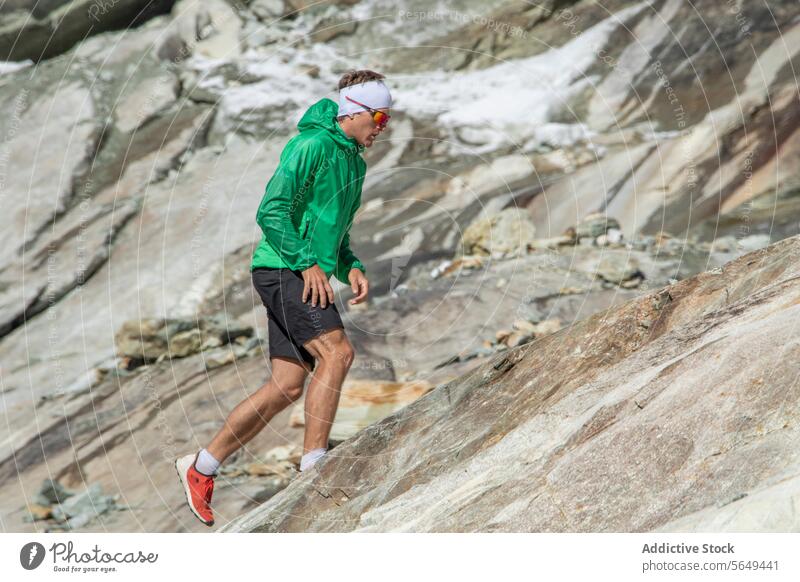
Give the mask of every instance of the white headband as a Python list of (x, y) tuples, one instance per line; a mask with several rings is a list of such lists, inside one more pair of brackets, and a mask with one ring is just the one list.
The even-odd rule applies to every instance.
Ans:
[(391, 108), (392, 104), (392, 97), (388, 89), (382, 80), (375, 80), (353, 85), (344, 88), (339, 91), (339, 101), (338, 116), (353, 114), (366, 111), (363, 107), (346, 99), (347, 96), (373, 109)]

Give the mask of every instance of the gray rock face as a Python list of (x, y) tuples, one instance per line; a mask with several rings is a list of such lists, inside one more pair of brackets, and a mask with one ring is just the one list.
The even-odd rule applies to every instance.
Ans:
[(161, 44), (160, 53), (163, 57), (173, 61), (180, 61), (195, 54), (211, 58), (233, 58), (239, 55), (239, 35), (242, 23), (232, 5), (224, 0), (208, 0), (202, 3), (180, 0), (172, 7), (171, 20), (163, 38), (158, 40)]
[(29, 59), (37, 61), (61, 54), (90, 35), (110, 30), (116, 30), (138, 25), (152, 17), (169, 11), (176, 0), (57, 0), (50, 2), (23, 2), (16, 11), (6, 14), (0, 13), (0, 60), (20, 60)]
[[(331, 281), (356, 358), (347, 380), (358, 389), (342, 409), (340, 437), (374, 435), (374, 425), (401, 451), (387, 466), (357, 464), (351, 476), (365, 492), (374, 472), (376, 497), (363, 496), (345, 520), (350, 528), (434, 528), (437, 500), (473, 498), (478, 513), (444, 514), (439, 528), (567, 529), (562, 513), (586, 527), (746, 527), (765, 506), (792, 508), (793, 466), (773, 475), (757, 463), (747, 484), (717, 454), (694, 466), (705, 445), (686, 414), (675, 420), (660, 398), (686, 409), (685, 393), (673, 387), (643, 409), (612, 407), (622, 397), (606, 384), (593, 384), (592, 370), (622, 387), (663, 360), (630, 360), (625, 373), (609, 368), (619, 350), (662, 333), (660, 311), (648, 312), (629, 327), (606, 328), (593, 314), (620, 314), (623, 306), (705, 271), (703, 302), (720, 296), (720, 265), (800, 231), (800, 120), (794, 71), (800, 39), (797, 2), (567, 1), (450, 0), (432, 11), (428, 0), (410, 0), (400, 7), (387, 0), (287, 0), (150, 2), (170, 11), (110, 30), (111, 20), (95, 24), (85, 40), (88, 10), (113, 18), (143, 4), (138, 1), (14, 0), (0, 6), (0, 47), (16, 45), (4, 58), (36, 60), (0, 63), (0, 323), (1, 403), (8, 422), (0, 431), (0, 510), (7, 530), (34, 531), (19, 511), (45, 478), (57, 478), (77, 492), (87, 479), (123, 496), (129, 509), (81, 525), (84, 531), (200, 531), (175, 487), (170, 455), (213, 435), (229, 410), (269, 377), (265, 314), (247, 270), (259, 234), (254, 214), (280, 153), (305, 108), (323, 96), (334, 97), (339, 76), (355, 65), (388, 74), (398, 115), (364, 156), (369, 169), (350, 245), (369, 269), (370, 301), (351, 308), (347, 286)], [(155, 356), (129, 370), (130, 357), (117, 357), (114, 336), (127, 321), (190, 321), (212, 316), (255, 330), (231, 343), (191, 325), (145, 346), (129, 337), (132, 351)], [(553, 362), (576, 377), (541, 374), (547, 361), (532, 360), (532, 377), (510, 388), (500, 376), (495, 401), (471, 374), (517, 354), (536, 354), (540, 345), (555, 353)], [(622, 467), (636, 479), (618, 482), (578, 453), (606, 454), (564, 443), (586, 422), (615, 437), (608, 450), (638, 452)], [(221, 487), (214, 501), (221, 514), (237, 516), (284, 485), (250, 476)], [(427, 434), (398, 409), (438, 385), (419, 402), (442, 403), (442, 387), (458, 385), (476, 406), (471, 416), (450, 390), (448, 408), (425, 410), (420, 420), (445, 431)], [(592, 504), (591, 470), (623, 506), (621, 489), (645, 493), (628, 520)], [(717, 413), (749, 439), (758, 429), (689, 376), (701, 414)], [(695, 487), (698, 498), (648, 494), (642, 474), (668, 479), (652, 459), (658, 457), (697, 471), (674, 474), (673, 491)], [(253, 450), (303, 441), (289, 410), (253, 441)], [(669, 432), (659, 439), (631, 421), (637, 410), (682, 422), (692, 447)], [(457, 256), (464, 231), (493, 215), (519, 219), (479, 228), (473, 255)], [(537, 456), (522, 468), (528, 485), (495, 468), (518, 462), (518, 449)], [(109, 469), (140, 456), (150, 479)], [(587, 422), (598, 391), (608, 396), (612, 409)], [(759, 288), (774, 275), (755, 262), (748, 284)], [(697, 353), (734, 357), (727, 339), (722, 339)], [(418, 493), (432, 504), (406, 516), (401, 506)], [(461, 459), (473, 462), (457, 493), (450, 491)], [(380, 421), (389, 414), (407, 423), (397, 435)], [(794, 524), (791, 517), (764, 517), (763, 528)], [(719, 381), (743, 367), (726, 359)], [(733, 392), (747, 410), (757, 396)], [(519, 403), (532, 425), (509, 413)], [(431, 453), (422, 467), (415, 460), (419, 447)], [(520, 449), (513, 439), (530, 440), (534, 449)], [(564, 337), (574, 355), (556, 351)], [(483, 495), (495, 505), (482, 514)], [(524, 503), (541, 519), (526, 518)], [(162, 499), (164, 512), (147, 505)]]
[[(172, 11), (127, 31), (95, 34), (64, 55), (0, 77), (0, 102), (11, 114), (0, 119), (0, 194), (4, 203), (0, 252), (0, 330), (10, 386), (29, 388), (35, 395), (58, 390), (113, 353), (112, 334), (124, 320), (189, 315), (220, 290), (214, 278), (248, 257), (232, 255), (259, 236), (252, 217), (282, 146), (304, 107), (332, 90), (341, 72), (351, 64), (343, 55), (367, 53), (393, 39), (406, 49), (383, 54), (381, 64), (412, 72), (421, 59), (411, 59), (414, 43), (478, 47), (467, 62), (445, 65), (436, 76), (399, 75), (392, 88), (403, 111), (390, 139), (381, 140), (365, 155), (371, 169), (352, 236), (353, 248), (369, 266), (374, 297), (392, 293), (415, 269), (456, 252), (462, 233), (485, 212), (496, 214), (517, 207), (529, 214), (544, 248), (562, 244), (556, 237), (594, 213), (617, 220), (626, 241), (642, 231), (687, 230), (687, 195), (702, 206), (691, 214), (704, 238), (714, 232), (720, 200), (726, 232), (733, 233), (746, 217), (752, 235), (771, 233), (775, 221), (782, 237), (796, 232), (798, 210), (792, 188), (798, 137), (789, 61), (776, 25), (793, 39), (798, 33), (791, 1), (772, 3), (773, 22), (767, 9), (748, 7), (752, 49), (735, 42), (739, 24), (725, 6), (704, 6), (720, 20), (720, 42), (740, 55), (732, 79), (748, 88), (739, 104), (702, 23), (688, 6), (671, 1), (651, 5), (617, 0), (605, 7), (649, 39), (647, 55), (593, 2), (548, 2), (523, 7), (500, 1), (457, 0), (435, 19), (426, 16), (427, 3), (414, 0), (405, 12), (385, 19), (386, 1), (283, 4), (284, 15), (272, 28), (288, 34), (280, 50), (249, 42), (242, 23), (263, 22), (281, 9), (280, 2), (252, 3), (237, 10), (221, 0), (209, 3), (178, 2)], [(529, 41), (533, 33), (555, 47), (570, 45), (597, 89), (581, 88), (579, 76), (567, 93), (571, 120), (557, 107), (548, 108), (544, 121), (592, 129), (592, 143), (560, 141), (523, 123), (528, 116), (514, 118), (522, 133), (512, 152), (503, 141), (480, 158), (448, 150), (455, 133), (471, 138), (472, 125), (463, 115), (437, 125), (440, 107), (450, 108), (477, 86), (489, 101), (475, 104), (485, 114), (504, 110), (491, 99), (516, 96), (499, 81), (510, 79), (520, 91), (537, 88), (535, 71), (548, 76), (559, 52), (530, 63), (545, 47)], [(686, 22), (685, 45), (704, 58), (703, 75), (713, 75), (715, 90), (701, 108), (689, 63), (664, 26)], [(358, 33), (315, 43), (308, 34), (330, 13), (359, 21)], [(679, 128), (664, 80), (692, 113)], [(680, 279), (706, 268), (706, 260), (695, 256), (680, 262)], [(594, 42), (625, 67), (612, 68), (585, 47)], [(512, 58), (525, 74), (508, 75), (491, 55)], [(695, 185), (722, 184), (718, 197), (711, 185), (693, 198), (686, 176), (695, 170)], [(475, 14), (520, 27), (520, 33), (462, 16)], [(38, 19), (76, 3), (39, 3)], [(637, 78), (636, 92), (648, 100), (631, 99), (631, 82), (619, 76), (624, 69)], [(777, 144), (768, 131), (772, 118), (781, 120)], [(64, 375), (53, 388), (52, 366), (57, 365)], [(436, 353), (437, 362), (455, 355), (464, 345), (450, 353)], [(752, 112), (737, 120), (730, 114), (734, 109)], [(286, 78), (293, 78), (293, 92), (282, 91)], [(438, 43), (452, 33), (461, 44)], [(608, 126), (608, 115), (616, 115), (620, 124)], [(33, 3), (14, 3), (15, 8), (32, 9)], [(77, 326), (75, 313), (90, 313)], [(258, 305), (237, 313), (247, 318)], [(67, 344), (85, 351), (54, 349)], [(650, 55), (663, 54), (657, 68)], [(34, 164), (27, 155), (39, 148)]]
[[(687, 527), (724, 530), (737, 520), (764, 530), (796, 529), (796, 511), (779, 520), (753, 519), (758, 502), (768, 507), (773, 497), (786, 508), (800, 470), (800, 430), (796, 427), (800, 406), (797, 327), (800, 322), (800, 237), (794, 237), (736, 259), (716, 273), (701, 274), (596, 315), (528, 345), (499, 354), (467, 374), (434, 390), (403, 410), (371, 426), (335, 449), (329, 458), (266, 503), (225, 527), (225, 531), (638, 531)], [(744, 494), (755, 501), (748, 511), (726, 506)]]

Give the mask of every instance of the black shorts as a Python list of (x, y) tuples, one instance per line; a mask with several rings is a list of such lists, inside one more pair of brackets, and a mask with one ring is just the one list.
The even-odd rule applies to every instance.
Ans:
[(254, 286), (267, 310), (268, 322), (268, 340), (270, 357), (282, 356), (307, 362), (313, 371), (315, 364), (315, 359), (302, 345), (328, 330), (338, 328), (345, 329), (335, 303), (329, 303), (324, 310), (318, 304), (312, 307), (310, 295), (306, 303), (302, 301), (304, 282), (300, 271), (283, 268), (258, 267), (251, 272)]

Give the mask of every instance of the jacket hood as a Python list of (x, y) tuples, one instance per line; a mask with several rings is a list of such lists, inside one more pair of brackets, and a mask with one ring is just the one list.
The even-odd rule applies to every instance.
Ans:
[(354, 138), (348, 137), (341, 128), (336, 120), (336, 116), (338, 112), (338, 104), (329, 98), (322, 98), (310, 107), (306, 111), (296, 126), (300, 132), (323, 129), (329, 134), (340, 147), (355, 152), (361, 152), (365, 148)]

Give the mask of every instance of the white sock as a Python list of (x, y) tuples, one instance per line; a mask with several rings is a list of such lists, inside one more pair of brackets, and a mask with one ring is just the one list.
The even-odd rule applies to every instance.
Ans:
[(195, 463), (196, 470), (202, 474), (207, 475), (216, 475), (218, 469), (221, 463), (209, 453), (206, 449), (202, 449), (199, 454)]
[(326, 453), (327, 449), (323, 448), (316, 448), (303, 455), (301, 459), (300, 466), (300, 472), (304, 471), (313, 467), (316, 462)]

